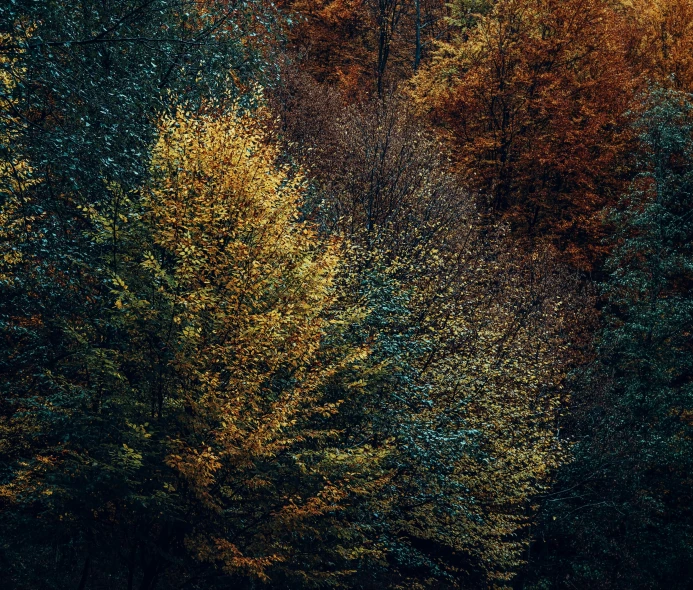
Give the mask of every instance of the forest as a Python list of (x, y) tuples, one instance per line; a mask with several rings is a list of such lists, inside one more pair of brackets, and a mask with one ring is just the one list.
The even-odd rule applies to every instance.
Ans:
[(426, 590), (685, 590), (693, 588), (693, 0), (3, 0), (0, 4), (0, 588), (8, 590)]

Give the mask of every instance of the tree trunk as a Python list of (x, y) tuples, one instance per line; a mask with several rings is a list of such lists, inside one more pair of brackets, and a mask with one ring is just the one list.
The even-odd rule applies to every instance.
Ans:
[(85, 590), (88, 577), (89, 573), (91, 557), (89, 555), (85, 561), (85, 563), (82, 572), (80, 582), (78, 586), (78, 590)]
[(415, 46), (414, 67), (414, 71), (417, 71), (420, 64), (422, 47), (421, 44), (421, 8), (420, 4), (421, 0), (415, 0), (416, 20), (415, 24), (416, 28), (415, 35)]

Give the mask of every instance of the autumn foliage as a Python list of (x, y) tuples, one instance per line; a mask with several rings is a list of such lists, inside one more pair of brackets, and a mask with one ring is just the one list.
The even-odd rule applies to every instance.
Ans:
[(693, 91), (693, 61), (691, 50), (693, 46), (693, 31), (691, 27), (693, 16), (693, 5), (687, 0), (660, 1), (656, 0), (637, 0), (633, 2), (623, 0), (621, 9), (628, 25), (629, 51), (629, 59), (635, 66), (638, 73), (656, 84), (687, 92)]
[(291, 50), (288, 57), (301, 63), (303, 69), (325, 84), (339, 88), (344, 94), (343, 98), (351, 102), (363, 100), (370, 96), (386, 93), (399, 83), (409, 78), (434, 49), (435, 40), (447, 30), (445, 3), (440, 0), (301, 0), (284, 0), (278, 4), (292, 17), (288, 35)]
[[(274, 168), (275, 152), (264, 144), (262, 134), (247, 120), (232, 115), (216, 118), (179, 113), (162, 121), (159, 141), (153, 150), (152, 181), (142, 195), (128, 194), (114, 184), (110, 204), (85, 209), (94, 242), (103, 246), (103, 271), (110, 282), (97, 323), (63, 319), (76, 340), (46, 376), (58, 388), (52, 393), (32, 389), (31, 381), (17, 380), (16, 405), (3, 428), (14, 440), (6, 451), (20, 460), (31, 442), (44, 446), (39, 459), (23, 465), (1, 489), (7, 507), (46, 502), (58, 507), (67, 527), (79, 517), (73, 514), (82, 482), (91, 480), (89, 528), (96, 537), (108, 528), (117, 537), (138, 525), (138, 511), (153, 504), (158, 508), (146, 518), (151, 530), (120, 539), (138, 560), (144, 558), (143, 584), (171, 575), (147, 549), (156, 537), (173, 551), (183, 551), (203, 563), (219, 564), (225, 573), (266, 579), (268, 567), (287, 561), (285, 534), (293, 535), (311, 518), (337, 510), (347, 488), (329, 482), (321, 468), (317, 447), (332, 435), (312, 422), (315, 416), (331, 416), (339, 405), (320, 403), (321, 386), (341, 366), (363, 355), (361, 350), (321, 353), (337, 260), (333, 242), (319, 240), (312, 227), (298, 222), (299, 180), (289, 182)], [(97, 429), (104, 412), (114, 417), (95, 444), (59, 438), (52, 417), (33, 413), (29, 404), (57, 405), (60, 385), (82, 392), (83, 400), (60, 401), (62, 417)], [(78, 286), (82, 296), (95, 300), (93, 279)], [(22, 321), (40, 325), (49, 320), (37, 317)]]
[(580, 0), (523, 2), (500, 0), (461, 29), (462, 38), (441, 46), (430, 67), (418, 80), (417, 97), (422, 106), (450, 139), (452, 152), (468, 184), (493, 211), (499, 211), (524, 235), (546, 238), (565, 252), (573, 263), (587, 269), (600, 256), (603, 230), (599, 212), (619, 194), (626, 174), (623, 158), (629, 142), (622, 118), (628, 108), (634, 87), (626, 59), (626, 48), (618, 18), (606, 3)]
[(284, 0), (276, 6), (264, 0), (123, 0), (79, 5), (19, 0), (0, 5), (0, 575), (7, 588), (52, 590), (391, 589), (689, 588), (693, 582), (690, 443), (693, 412), (691, 258), (693, 171), (693, 0)]
[[(399, 98), (374, 107), (339, 107), (340, 100), (327, 96), (322, 102), (335, 108), (328, 121), (302, 119), (321, 91), (303, 78), (287, 87), (292, 107), (285, 112), (282, 125), (292, 152), (313, 164), (305, 172), (319, 188), (323, 199), (317, 206), (315, 218), (345, 240), (349, 285), (372, 281), (373, 272), (382, 272), (396, 299), (370, 302), (371, 314), (385, 324), (374, 338), (371, 363), (381, 359), (404, 376), (388, 376), (374, 399), (359, 402), (402, 426), (386, 426), (401, 473), (392, 479), (392, 523), (424, 564), (426, 560), (472, 584), (508, 581), (528, 541), (523, 530), (532, 511), (531, 498), (545, 487), (549, 470), (563, 462), (566, 450), (554, 437), (553, 430), (562, 401), (561, 383), (576, 354), (567, 348), (567, 332), (584, 299), (574, 294), (572, 282), (547, 250), (528, 259), (510, 245), (505, 227), (485, 228), (470, 198), (437, 154), (437, 140), (419, 128), (412, 108)], [(448, 464), (448, 470), (430, 473), (430, 464)]]

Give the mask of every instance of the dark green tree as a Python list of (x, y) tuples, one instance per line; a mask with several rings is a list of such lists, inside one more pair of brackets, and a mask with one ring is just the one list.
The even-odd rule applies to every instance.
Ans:
[(556, 491), (545, 499), (543, 524), (532, 565), (534, 588), (690, 588), (693, 583), (693, 494), (691, 489), (693, 461), (693, 238), (693, 104), (689, 95), (656, 89), (646, 100), (636, 128), (641, 141), (638, 156), (639, 174), (611, 218), (616, 230), (612, 240), (613, 251), (606, 265), (607, 277), (603, 285), (603, 328), (597, 340), (595, 363), (577, 379), (575, 462), (565, 468)]

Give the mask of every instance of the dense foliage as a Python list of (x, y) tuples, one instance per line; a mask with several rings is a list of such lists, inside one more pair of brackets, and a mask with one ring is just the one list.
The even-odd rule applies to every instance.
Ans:
[(602, 287), (605, 304), (602, 330), (598, 339), (597, 360), (579, 380), (578, 387), (593, 399), (578, 427), (574, 463), (564, 471), (555, 495), (546, 507), (548, 547), (543, 548), (541, 587), (646, 588), (657, 587), (688, 588), (693, 577), (691, 546), (691, 413), (693, 408), (691, 331), (693, 319), (691, 248), (693, 228), (690, 212), (693, 205), (692, 124), (693, 105), (687, 96), (659, 90), (646, 100), (644, 114), (634, 127), (641, 140), (640, 172), (612, 215), (615, 230), (613, 251), (606, 263), (607, 278)]
[(693, 218), (693, 2), (689, 0), (290, 0), (129, 0), (122, 2), (13, 0), (0, 6), (0, 584), (13, 589), (99, 589), (418, 588), (689, 588), (693, 583), (691, 465), (693, 413)]

